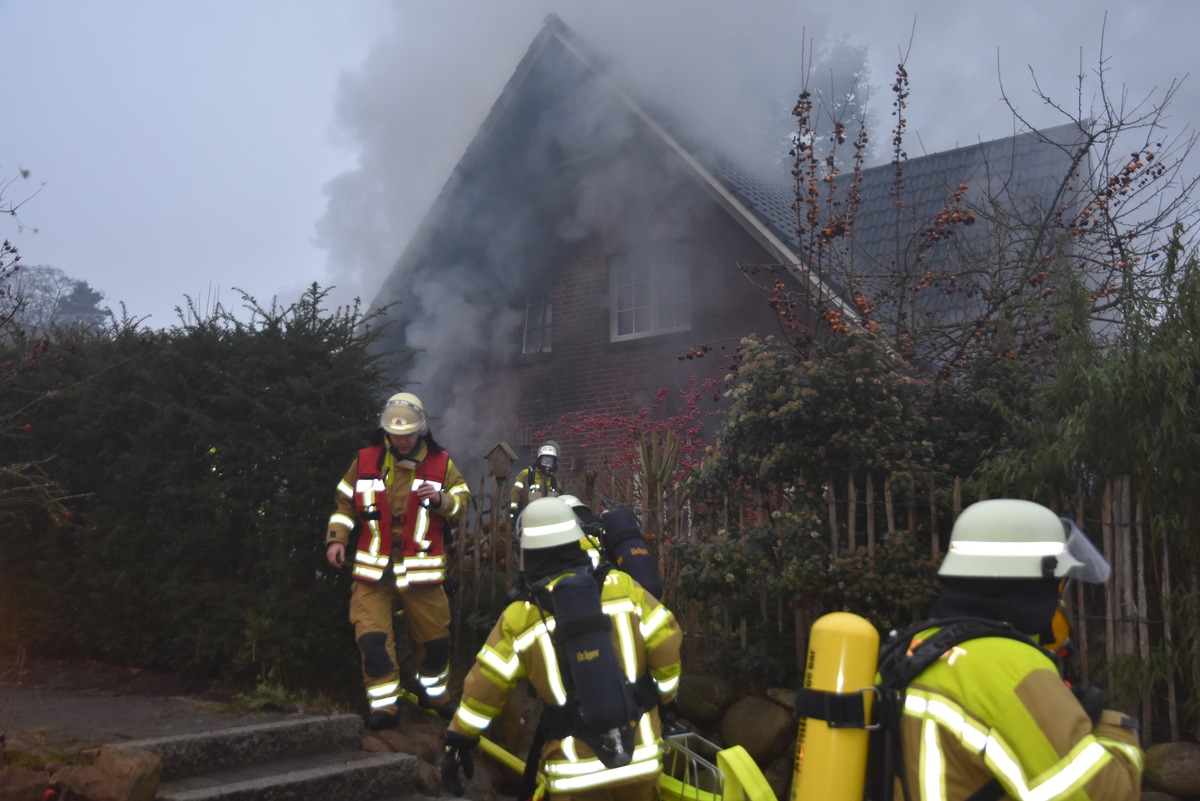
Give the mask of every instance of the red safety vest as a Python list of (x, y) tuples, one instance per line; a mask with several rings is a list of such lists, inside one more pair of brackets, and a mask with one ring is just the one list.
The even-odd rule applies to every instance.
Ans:
[(444, 580), (446, 563), (443, 535), (447, 522), (443, 517), (422, 506), (414, 490), (421, 482), (428, 482), (440, 489), (445, 486), (450, 460), (447, 452), (430, 453), (415, 467), (412, 484), (409, 488), (400, 537), (399, 558), (393, 560), (393, 553), (396, 549), (391, 503), (381, 470), (386, 446), (378, 445), (360, 450), (358, 456), (358, 473), (354, 491), (354, 501), (360, 523), (360, 533), (353, 570), (355, 579), (375, 582), (381, 580), (390, 560), (398, 589), (412, 584), (441, 584)]

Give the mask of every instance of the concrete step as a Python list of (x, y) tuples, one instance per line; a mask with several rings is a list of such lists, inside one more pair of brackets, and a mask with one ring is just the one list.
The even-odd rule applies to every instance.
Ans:
[(150, 752), (159, 756), (164, 762), (163, 781), (219, 770), (325, 751), (338, 752), (359, 751), (361, 746), (360, 717), (352, 714), (328, 715), (302, 715), (274, 722), (189, 734), (175, 735), (123, 742), (121, 746)]
[(178, 779), (162, 784), (156, 797), (159, 801), (328, 801), (332, 799), (352, 799), (367, 801), (393, 796), (412, 787), (415, 780), (418, 759), (414, 755), (395, 753), (376, 754), (358, 752), (338, 754), (318, 754), (296, 759), (272, 762)]
[(361, 750), (361, 718), (354, 714), (326, 716), (304, 715), (270, 723), (124, 742), (121, 747), (149, 751), (163, 759), (163, 775), (157, 796), (158, 801), (328, 801), (332, 799), (353, 799), (360, 801), (406, 797), (415, 790), (418, 758), (406, 753), (369, 753)]

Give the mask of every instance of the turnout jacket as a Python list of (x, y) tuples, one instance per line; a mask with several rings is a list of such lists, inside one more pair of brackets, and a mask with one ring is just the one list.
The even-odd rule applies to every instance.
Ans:
[[(444, 582), (446, 562), (444, 534), (450, 520), (461, 518), (470, 504), (470, 492), (463, 476), (445, 451), (431, 454), (423, 442), (412, 460), (399, 459), (383, 444), (361, 449), (339, 483), (335, 497), (335, 510), (328, 523), (326, 542), (338, 541), (349, 548), (352, 534), (357, 527), (358, 537), (353, 562), (353, 575), (358, 580), (378, 582), (391, 564), (397, 587), (403, 589), (410, 584), (435, 585)], [(440, 500), (427, 508), (422, 506), (414, 490), (424, 480), (441, 489)]]
[(543, 497), (551, 497), (560, 495), (560, 489), (556, 478), (554, 474), (542, 471), (535, 466), (525, 468), (516, 475), (510, 490), (510, 515), (514, 519), (530, 501)]
[[(568, 699), (551, 638), (555, 625), (551, 609), (544, 609), (544, 618), (534, 603), (520, 600), (510, 603), (492, 629), (464, 683), (461, 703), (448, 728), (475, 740), (502, 711), (508, 696), (523, 679), (527, 679), (547, 707), (563, 706)], [(648, 672), (663, 703), (675, 698), (681, 673), (680, 656), (682, 633), (672, 613), (626, 574), (615, 570), (608, 572), (601, 589), (601, 609), (611, 618), (613, 642), (627, 681), (635, 682)], [(638, 724), (632, 761), (623, 767), (607, 769), (581, 739), (570, 735), (562, 739), (549, 739), (543, 749), (541, 767), (550, 793), (567, 793), (645, 780), (660, 773), (661, 729), (656, 707), (644, 713)]]
[[(1058, 673), (1056, 664), (1036, 647), (1003, 637), (984, 637), (959, 643), (915, 678), (907, 687), (900, 726), (906, 776), (913, 798), (925, 801), (964, 801), (995, 777), (1009, 799), (1104, 801), (1139, 797), (1143, 755), (1138, 745), (1136, 729), (1122, 727), (1122, 722), (1132, 723), (1118, 712), (1106, 710), (1095, 725)], [(914, 645), (937, 630), (931, 629), (913, 638)], [(895, 798), (904, 798), (897, 787)]]

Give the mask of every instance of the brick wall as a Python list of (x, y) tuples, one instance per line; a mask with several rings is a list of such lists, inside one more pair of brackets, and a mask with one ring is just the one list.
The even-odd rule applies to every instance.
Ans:
[[(779, 333), (777, 319), (768, 306), (768, 295), (745, 277), (737, 264), (766, 264), (772, 260), (754, 240), (713, 203), (699, 219), (697, 259), (692, 266), (692, 322), (690, 331), (615, 342), (610, 338), (609, 262), (617, 246), (599, 235), (564, 250), (552, 287), (553, 328), (551, 353), (523, 357), (515, 367), (523, 396), (509, 442), (516, 448), (538, 445), (543, 438), (554, 438), (572, 458), (572, 469), (559, 476), (575, 492), (583, 492), (583, 472), (591, 467), (599, 472), (601, 487), (608, 483), (603, 458), (614, 455), (593, 447), (588, 448), (553, 425), (563, 414), (579, 411), (606, 415), (620, 410), (635, 412), (650, 405), (661, 387), (669, 387), (668, 400), (676, 399), (693, 374), (702, 380), (725, 373), (725, 356), (735, 350), (741, 338), (753, 332), (762, 335)], [(714, 349), (702, 359), (679, 359), (688, 349), (706, 344)]]

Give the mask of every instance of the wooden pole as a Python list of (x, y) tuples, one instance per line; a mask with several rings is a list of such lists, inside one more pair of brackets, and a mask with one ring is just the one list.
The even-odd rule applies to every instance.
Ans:
[(847, 500), (848, 551), (853, 553), (857, 548), (857, 504), (858, 498), (857, 485), (854, 477), (851, 473), (848, 477)]
[[(1071, 622), (1078, 632), (1076, 637), (1082, 683), (1089, 684), (1089, 657), (1088, 634), (1088, 618), (1083, 583), (1082, 581), (1073, 582), (1075, 586), (1075, 620)], [(1082, 529), (1084, 521), (1084, 510), (1083, 491), (1077, 494), (1076, 522)]]
[(1133, 552), (1131, 480), (1129, 476), (1123, 476), (1118, 481), (1120, 514), (1116, 521), (1115, 533), (1119, 547), (1121, 569), (1118, 579), (1120, 594), (1120, 622), (1119, 645), (1121, 654), (1135, 654), (1136, 640), (1135, 624), (1137, 612), (1134, 594), (1135, 590)]
[[(1138, 639), (1138, 652), (1143, 665), (1149, 665), (1151, 660), (1147, 614), (1147, 598), (1145, 577), (1146, 571), (1146, 560), (1144, 530), (1143, 504), (1139, 495), (1135, 503), (1134, 532), (1136, 563), (1136, 580), (1137, 608), (1136, 627)], [(1149, 692), (1143, 695), (1141, 724), (1147, 732), (1152, 729), (1152, 714), (1153, 710), (1152, 697), (1153, 693)]]
[(894, 501), (893, 490), (893, 482), (891, 476), (887, 476), (884, 482), (884, 503), (887, 532), (896, 532)]
[(931, 558), (934, 562), (938, 561), (940, 552), (937, 509), (937, 494), (936, 485), (934, 477), (931, 474), (927, 479), (928, 502), (930, 521), (930, 552)]
[[(1111, 664), (1115, 651), (1115, 616), (1117, 611), (1116, 596), (1116, 587), (1117, 581), (1114, 575), (1112, 580), (1105, 584), (1105, 624), (1106, 628), (1105, 647), (1105, 661)], [(1115, 561), (1115, 552), (1112, 521), (1112, 506), (1113, 494), (1112, 479), (1105, 481), (1102, 497), (1101, 519), (1102, 541), (1104, 552), (1111, 562)]]
[(830, 533), (830, 550), (832, 559), (837, 559), (839, 551), (839, 542), (836, 503), (836, 495), (835, 482), (832, 478), (826, 481), (827, 508)]
[[(1163, 612), (1163, 635), (1168, 656), (1173, 657), (1175, 653), (1173, 616), (1173, 607), (1171, 601), (1172, 588), (1169, 552), (1167, 538), (1159, 536), (1159, 540), (1162, 544), (1162, 577), (1160, 586)], [(1175, 670), (1167, 670), (1167, 682), (1168, 716), (1170, 731), (1170, 742), (1180, 742), (1180, 724), (1178, 714), (1178, 708), (1176, 674)]]
[(866, 476), (865, 490), (866, 492), (866, 517), (867, 539), (867, 549), (869, 557), (874, 557), (875, 553), (876, 537), (875, 498), (874, 478), (872, 473), (868, 472)]

